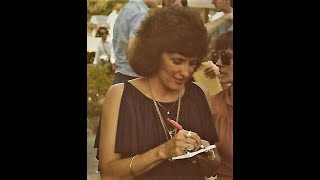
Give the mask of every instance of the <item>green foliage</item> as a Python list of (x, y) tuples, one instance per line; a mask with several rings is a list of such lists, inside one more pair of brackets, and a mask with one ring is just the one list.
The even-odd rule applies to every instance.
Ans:
[(98, 125), (99, 118), (102, 112), (102, 107), (105, 95), (109, 88), (112, 84), (114, 77), (114, 73), (109, 71), (106, 66), (107, 65), (101, 65), (87, 64), (87, 116), (89, 120), (88, 124), (88, 128), (95, 132)]
[(128, 2), (128, 0), (88, 0), (87, 6), (87, 10), (88, 18), (92, 16), (93, 15), (106, 15), (110, 14), (113, 9), (118, 9), (118, 10), (124, 6), (124, 4)]

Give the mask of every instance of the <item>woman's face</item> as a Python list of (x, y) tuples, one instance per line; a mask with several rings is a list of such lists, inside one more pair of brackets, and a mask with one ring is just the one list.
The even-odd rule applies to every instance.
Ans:
[(163, 53), (161, 59), (158, 75), (160, 79), (163, 83), (166, 88), (173, 90), (177, 90), (181, 88), (189, 79), (192, 76), (198, 61), (198, 57), (187, 57), (180, 54), (174, 53)]
[(233, 83), (233, 50), (229, 49), (225, 49), (227, 50), (220, 50), (218, 51), (219, 57), (218, 62), (217, 60), (216, 64), (219, 68), (220, 73), (219, 78), (221, 83), (224, 84)]

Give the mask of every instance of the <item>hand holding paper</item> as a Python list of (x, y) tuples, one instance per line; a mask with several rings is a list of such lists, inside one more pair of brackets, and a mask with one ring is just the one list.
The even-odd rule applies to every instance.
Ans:
[(198, 151), (192, 152), (187, 152), (186, 154), (179, 156), (171, 158), (174, 160), (181, 159), (190, 158), (198, 154), (202, 153), (206, 151), (208, 151), (217, 147), (215, 145), (211, 145), (205, 148), (199, 149)]
[[(180, 159), (190, 158), (194, 156), (203, 152), (209, 151), (210, 150), (214, 148), (216, 148), (216, 146), (214, 145), (212, 145), (206, 147), (205, 148), (203, 144), (201, 144), (200, 149), (198, 151), (192, 152), (187, 152), (186, 154), (178, 156), (172, 158), (173, 160)], [(167, 120), (171, 125), (179, 130), (183, 130), (183, 127), (181, 125), (174, 121), (169, 118), (167, 118)], [(209, 145), (209, 143), (207, 141), (203, 140), (200, 141), (204, 141)], [(189, 132), (191, 136), (191, 131), (189, 131)]]

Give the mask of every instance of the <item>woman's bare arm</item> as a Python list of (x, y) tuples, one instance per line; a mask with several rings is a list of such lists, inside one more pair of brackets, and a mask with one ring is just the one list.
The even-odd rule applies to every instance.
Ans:
[[(130, 170), (129, 165), (132, 158), (133, 157), (122, 159), (120, 154), (115, 153), (115, 147), (116, 135), (120, 105), (121, 100), (124, 87), (124, 84), (118, 84), (111, 87), (108, 91), (106, 95), (105, 100), (103, 107), (103, 117), (101, 123), (101, 130), (99, 152), (99, 169), (102, 180), (117, 179), (117, 177), (127, 177), (133, 175)], [(136, 176), (144, 173), (148, 171), (163, 161), (166, 157), (162, 153), (164, 144), (157, 147), (135, 157), (134, 161), (132, 163), (132, 170)]]

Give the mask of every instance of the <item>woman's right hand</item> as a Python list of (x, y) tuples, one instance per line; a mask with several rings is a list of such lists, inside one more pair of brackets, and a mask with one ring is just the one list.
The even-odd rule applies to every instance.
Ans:
[(197, 150), (200, 148), (201, 144), (201, 138), (195, 132), (184, 130), (179, 130), (174, 136), (173, 138), (169, 140), (165, 143), (160, 146), (159, 153), (162, 159), (167, 159), (185, 154), (186, 154), (187, 151)]

